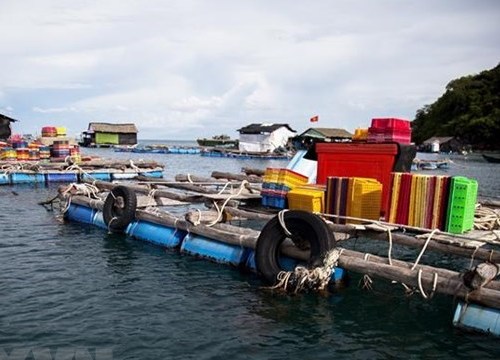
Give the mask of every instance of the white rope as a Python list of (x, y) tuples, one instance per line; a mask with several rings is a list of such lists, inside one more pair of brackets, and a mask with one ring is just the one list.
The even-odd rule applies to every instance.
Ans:
[(111, 233), (112, 233), (111, 228), (112, 223), (118, 219), (117, 217), (111, 217), (113, 218), (109, 221), (108, 226), (108, 232)]
[(476, 207), (474, 215), (474, 228), (480, 230), (493, 230), (500, 229), (500, 213), (491, 208), (478, 204)]
[(290, 237), (292, 236), (291, 232), (287, 229), (285, 222), (284, 216), (285, 214), (288, 210), (286, 209), (282, 210), (278, 213), (278, 218), (279, 222), (285, 233), (288, 237)]
[(302, 266), (298, 266), (292, 271), (280, 271), (277, 277), (278, 283), (270, 289), (281, 289), (285, 291), (292, 291), (295, 293), (311, 290), (320, 291), (325, 289), (329, 282), (336, 266), (338, 265), (338, 260), (344, 249), (336, 249), (336, 248), (329, 251), (325, 256), (323, 260), (323, 265), (312, 269), (308, 269)]
[(138, 173), (142, 172), (141, 171), (141, 170), (138, 166), (137, 167), (134, 163), (132, 159), (130, 159), (130, 167), (135, 171)]
[(388, 253), (388, 257), (389, 265), (393, 266), (392, 265), (392, 248), (393, 244), (392, 239), (392, 234), (391, 229), (386, 229), (388, 230), (389, 246)]
[(218, 216), (217, 217), (214, 221), (206, 225), (210, 227), (214, 225), (219, 222), (223, 215), (223, 213), (224, 209), (228, 202), (234, 198), (239, 196), (242, 193), (245, 188), (245, 184), (249, 182), (245, 180), (244, 179), (240, 185), (239, 190), (234, 194), (232, 194), (225, 200), (220, 209), (217, 209)]
[(189, 183), (194, 183), (192, 179), (191, 180), (191, 176), (188, 172), (187, 177), (187, 179)]
[(83, 183), (80, 184), (76, 183), (71, 183), (62, 193), (62, 195), (65, 196), (83, 195), (89, 198), (99, 199), (99, 198), (98, 194), (100, 190), (94, 185)]
[(422, 272), (423, 272), (422, 269), (419, 269), (417, 278), (419, 290), (421, 294), (424, 299), (430, 299), (434, 295), (437, 285), (438, 275), (435, 271), (433, 278), (433, 286), (430, 294), (428, 296), (425, 292), (422, 285), (422, 278), (421, 280)]
[(425, 252), (426, 249), (432, 237), (435, 233), (439, 231), (439, 229), (435, 228), (437, 229), (432, 230), (425, 242), (423, 247), (414, 264), (411, 269), (413, 271), (416, 267), (420, 261), (421, 258)]

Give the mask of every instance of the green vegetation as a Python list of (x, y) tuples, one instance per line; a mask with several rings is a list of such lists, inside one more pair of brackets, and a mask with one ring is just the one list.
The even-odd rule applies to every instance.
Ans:
[(500, 149), (500, 64), (493, 69), (484, 71), (477, 75), (466, 76), (451, 81), (446, 87), (446, 92), (431, 105), (426, 105), (417, 111), (415, 119), (412, 123), (412, 133), (413, 141), (418, 144), (433, 136), (453, 136), (459, 139), (465, 145), (470, 145), (475, 149)]

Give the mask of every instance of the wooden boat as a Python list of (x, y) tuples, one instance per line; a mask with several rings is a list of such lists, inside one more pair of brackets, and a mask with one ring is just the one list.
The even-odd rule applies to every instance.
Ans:
[(500, 163), (500, 155), (494, 156), (495, 155), (490, 155), (482, 154), (483, 158), (488, 162), (493, 163)]
[(233, 148), (237, 148), (238, 144), (238, 140), (236, 139), (232, 139), (227, 135), (216, 135), (218, 136), (214, 136), (210, 139), (205, 138), (201, 138), (197, 139), (197, 141), (198, 145), (208, 147), (216, 147)]

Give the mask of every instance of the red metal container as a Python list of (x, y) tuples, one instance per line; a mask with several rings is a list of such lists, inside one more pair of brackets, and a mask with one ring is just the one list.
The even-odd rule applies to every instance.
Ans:
[(389, 144), (344, 143), (319, 143), (315, 145), (318, 159), (317, 184), (325, 184), (328, 176), (358, 177), (373, 178), (381, 182), (383, 186), (382, 190), (381, 215), (388, 214), (390, 197), (391, 183), (391, 176), (399, 151), (398, 145), (393, 143)]

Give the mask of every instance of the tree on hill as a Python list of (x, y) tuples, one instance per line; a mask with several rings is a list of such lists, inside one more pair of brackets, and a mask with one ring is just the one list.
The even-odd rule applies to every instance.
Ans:
[(478, 149), (500, 149), (500, 63), (494, 69), (484, 71), (477, 75), (465, 76), (451, 81), (446, 87), (445, 93), (432, 104), (424, 106), (416, 112), (416, 116), (412, 124), (412, 137), (416, 144), (420, 144), (427, 139), (433, 136), (453, 136), (459, 138), (463, 143)]

